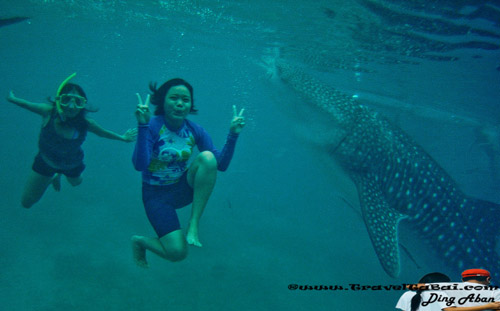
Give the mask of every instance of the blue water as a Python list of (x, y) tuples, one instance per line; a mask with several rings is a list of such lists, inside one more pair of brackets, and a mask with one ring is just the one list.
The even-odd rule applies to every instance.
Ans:
[[(83, 86), (91, 102), (101, 110), (90, 116), (106, 128), (121, 133), (134, 125), (135, 93), (147, 94), (147, 83), (181, 76), (194, 86), (196, 104), (201, 112), (192, 119), (204, 126), (219, 147), (224, 142), (232, 112), (231, 106), (244, 107), (247, 123), (228, 172), (219, 174), (217, 186), (202, 218), (200, 238), (204, 248), (191, 248), (187, 260), (172, 264), (151, 255), (149, 271), (134, 265), (129, 242), (132, 234), (154, 235), (143, 210), (140, 194), (140, 174), (130, 165), (133, 145), (101, 139), (90, 134), (84, 145), (87, 167), (82, 185), (73, 189), (65, 181), (60, 194), (49, 189), (41, 201), (29, 210), (21, 209), (20, 197), (36, 151), (41, 118), (4, 101), (0, 115), (2, 152), (0, 170), (1, 197), (0, 302), (3, 310), (391, 310), (402, 291), (290, 291), (287, 285), (394, 285), (416, 281), (425, 273), (444, 269), (445, 265), (410, 231), (402, 228), (402, 241), (417, 263), (402, 253), (402, 273), (396, 280), (386, 275), (379, 263), (358, 210), (357, 194), (351, 182), (332, 164), (329, 157), (314, 147), (328, 130), (328, 124), (319, 124), (314, 117), (296, 118), (307, 111), (292, 108), (296, 96), (269, 79), (262, 61), (279, 49), (286, 58), (303, 66), (327, 83), (360, 98), (398, 124), (431, 154), (469, 195), (499, 203), (498, 124), (500, 120), (500, 51), (494, 48), (499, 38), (474, 33), (464, 34), (418, 29), (414, 20), (383, 19), (363, 1), (223, 1), (15, 1), (0, 1), (0, 17), (28, 16), (30, 20), (0, 28), (0, 94), (7, 96), (10, 89), (19, 97), (41, 102), (53, 95), (62, 80), (76, 70), (75, 82)], [(399, 12), (414, 13), (479, 28), (500, 35), (499, 25), (484, 16), (473, 19), (460, 18), (450, 13), (465, 14), (475, 8), (470, 4), (457, 8), (445, 3), (420, 7), (395, 7), (390, 0), (375, 2)], [(489, 125), (493, 139), (486, 143), (475, 135), (479, 125)], [(448, 49), (455, 42), (479, 42), (492, 44), (488, 49), (476, 46)], [(415, 38), (415, 32), (448, 44), (438, 47)], [(186, 224), (191, 209), (185, 208), (179, 212), (182, 224)], [(434, 55), (450, 57), (456, 60), (436, 60)]]

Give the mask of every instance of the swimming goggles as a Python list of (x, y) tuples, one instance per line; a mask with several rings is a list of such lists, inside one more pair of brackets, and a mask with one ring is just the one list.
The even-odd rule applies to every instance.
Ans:
[(63, 107), (68, 107), (72, 101), (74, 102), (74, 106), (79, 109), (83, 109), (85, 107), (87, 100), (83, 97), (78, 95), (72, 94), (62, 94), (56, 97), (56, 101), (58, 101), (59, 105)]

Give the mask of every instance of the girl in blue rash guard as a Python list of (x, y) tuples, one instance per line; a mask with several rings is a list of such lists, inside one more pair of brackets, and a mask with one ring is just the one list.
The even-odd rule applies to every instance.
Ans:
[(78, 85), (68, 82), (77, 74), (72, 74), (60, 85), (56, 94), (55, 102), (45, 103), (35, 103), (16, 97), (12, 91), (7, 98), (8, 101), (42, 116), (42, 127), (39, 138), (39, 151), (32, 166), (32, 170), (22, 196), (22, 207), (29, 208), (40, 200), (49, 185), (53, 184), (56, 191), (60, 191), (60, 180), (61, 174), (66, 176), (69, 183), (73, 186), (79, 185), (82, 181), (81, 174), (85, 168), (83, 160), (84, 154), (81, 146), (85, 140), (88, 131), (105, 138), (130, 142), (134, 141), (137, 131), (136, 129), (129, 129), (122, 136), (103, 128), (93, 120), (86, 117), (86, 112), (90, 111), (87, 105), (87, 98), (82, 88)]
[[(151, 98), (148, 94), (144, 105), (140, 97), (135, 114), (139, 124), (138, 136), (133, 157), (133, 162), (135, 169), (142, 172), (142, 195), (146, 214), (158, 237), (153, 238), (136, 235), (132, 237), (132, 247), (134, 259), (139, 266), (147, 267), (146, 249), (169, 261), (180, 261), (187, 256), (187, 244), (201, 247), (198, 234), (198, 225), (200, 218), (215, 185), (217, 172), (226, 170), (232, 157), (238, 136), (244, 126), (243, 108), (238, 115), (233, 105), (233, 118), (230, 125), (230, 132), (222, 151), (215, 149), (211, 139), (202, 127), (187, 119), (188, 114), (196, 112), (193, 101), (193, 87), (183, 79), (172, 79), (163, 84), (160, 88), (150, 84)], [(182, 232), (175, 209), (183, 207), (192, 203), (192, 210), (186, 238)], [(154, 116), (150, 117), (149, 102), (156, 106)], [(193, 149), (196, 144), (200, 152), (193, 160)]]

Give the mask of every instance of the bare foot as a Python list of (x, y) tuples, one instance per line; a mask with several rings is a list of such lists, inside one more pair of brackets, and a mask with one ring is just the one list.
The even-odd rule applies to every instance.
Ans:
[(146, 250), (143, 246), (142, 242), (144, 237), (135, 235), (131, 238), (133, 256), (135, 263), (139, 266), (144, 268), (148, 268), (149, 267), (148, 263), (146, 259)]
[(52, 185), (54, 189), (56, 192), (60, 192), (61, 188), (61, 174), (58, 173), (53, 177), (52, 181)]
[(202, 245), (199, 240), (198, 234), (198, 230), (197, 226), (193, 225), (189, 225), (189, 226), (186, 238), (188, 244), (193, 245), (198, 247), (202, 247)]

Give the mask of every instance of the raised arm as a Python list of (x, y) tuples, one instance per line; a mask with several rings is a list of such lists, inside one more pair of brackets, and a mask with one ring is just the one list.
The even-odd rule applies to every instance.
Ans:
[(118, 140), (126, 142), (131, 142), (135, 141), (137, 134), (137, 128), (129, 129), (122, 135), (120, 135), (116, 133), (106, 129), (100, 126), (96, 121), (91, 119), (87, 119), (88, 125), (88, 130), (98, 136), (105, 138), (114, 140)]
[(142, 99), (137, 92), (138, 104), (135, 113), (138, 123), (138, 135), (136, 145), (134, 151), (132, 160), (134, 167), (138, 171), (144, 171), (149, 166), (152, 152), (152, 147), (154, 142), (150, 130), (149, 123), (151, 116), (149, 108), (150, 99), (150, 95), (147, 95), (145, 103), (143, 103)]
[(228, 167), (233, 156), (237, 139), (241, 131), (245, 125), (245, 120), (243, 116), (244, 109), (242, 109), (238, 115), (237, 111), (236, 106), (233, 105), (233, 117), (230, 124), (230, 130), (225, 143), (223, 147), (220, 151), (215, 148), (209, 135), (201, 128), (199, 129), (198, 134), (199, 132), (197, 144), (200, 151), (210, 150), (215, 156), (217, 160), (218, 166), (218, 170), (225, 171)]
[(490, 303), (478, 306), (468, 307), (455, 307), (445, 308), (442, 310), (449, 311), (472, 311), (491, 310), (496, 310), (500, 309), (500, 302), (493, 302), (491, 303)]
[(10, 102), (15, 104), (18, 106), (38, 114), (44, 117), (49, 115), (51, 112), (53, 108), (53, 104), (43, 103), (35, 103), (16, 97), (12, 91), (10, 91), (9, 95), (6, 99)]

